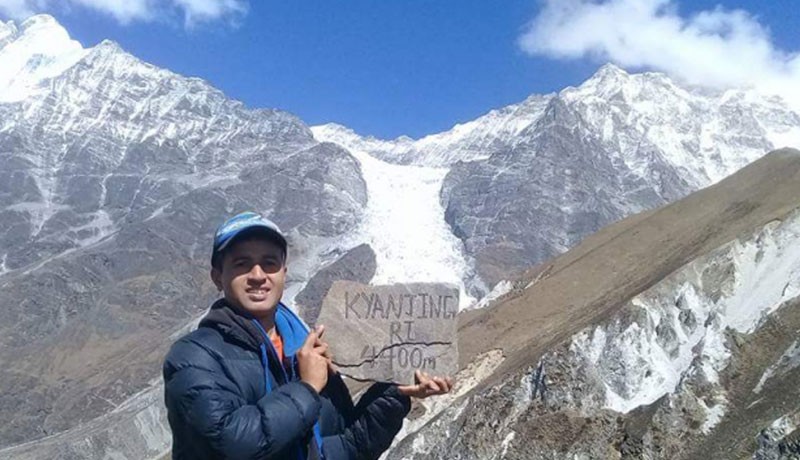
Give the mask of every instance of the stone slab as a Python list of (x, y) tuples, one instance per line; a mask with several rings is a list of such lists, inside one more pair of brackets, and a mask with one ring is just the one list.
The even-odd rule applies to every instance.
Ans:
[(418, 283), (372, 286), (344, 280), (334, 282), (324, 299), (317, 323), (326, 326), (324, 338), (330, 345), (334, 360), (341, 373), (357, 380), (412, 383), (415, 369), (420, 369), (432, 375), (453, 376), (458, 371), (457, 328), (456, 318), (459, 302), (459, 291), (454, 285), (435, 283)]

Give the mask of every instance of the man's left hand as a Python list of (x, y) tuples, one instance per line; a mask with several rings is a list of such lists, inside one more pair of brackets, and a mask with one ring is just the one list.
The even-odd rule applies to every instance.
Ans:
[(445, 394), (452, 390), (454, 383), (451, 377), (432, 377), (427, 373), (417, 370), (415, 373), (415, 383), (412, 385), (398, 385), (399, 392), (404, 395), (422, 399), (435, 395)]

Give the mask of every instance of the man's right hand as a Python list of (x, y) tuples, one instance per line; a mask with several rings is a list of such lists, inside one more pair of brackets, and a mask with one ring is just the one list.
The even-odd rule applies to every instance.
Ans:
[(319, 339), (323, 331), (322, 327), (318, 327), (317, 329), (309, 333), (303, 345), (297, 353), (298, 366), (301, 380), (307, 383), (315, 389), (318, 393), (326, 386), (328, 378), (328, 371), (330, 364), (330, 359), (328, 356), (328, 345)]

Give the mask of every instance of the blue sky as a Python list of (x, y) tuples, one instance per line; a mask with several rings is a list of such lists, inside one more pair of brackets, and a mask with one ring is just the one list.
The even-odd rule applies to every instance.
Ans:
[[(0, 16), (18, 18), (35, 11), (52, 13), (84, 46), (91, 46), (108, 37), (139, 58), (184, 75), (201, 77), (248, 106), (278, 108), (297, 114), (309, 125), (338, 121), (359, 133), (385, 138), (407, 135), (418, 137), (450, 128), (455, 123), (471, 120), (493, 108), (521, 101), (530, 94), (556, 91), (589, 78), (602, 62), (613, 61), (630, 70), (656, 69), (684, 79), (719, 84), (757, 83), (776, 78), (777, 85), (789, 85), (800, 69), (796, 53), (800, 43), (797, 26), (800, 22), (796, 0), (772, 1), (727, 1), (607, 0), (491, 1), (353, 0), (341, 1), (129, 0), (126, 12), (102, 0), (0, 0)], [(768, 74), (738, 69), (759, 64), (762, 58)], [(648, 42), (638, 38), (653, 30), (661, 31)], [(676, 43), (663, 50), (660, 43)], [(686, 62), (673, 56), (688, 56)]]

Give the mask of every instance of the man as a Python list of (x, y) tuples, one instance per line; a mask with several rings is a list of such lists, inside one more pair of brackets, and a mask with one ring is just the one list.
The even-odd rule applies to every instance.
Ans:
[(410, 396), (422, 397), (449, 392), (453, 383), (449, 378), (431, 378), (417, 371), (415, 385), (373, 384), (354, 407), (347, 389), (332, 364), (322, 326), (312, 331), (281, 301), (286, 275), (287, 241), (276, 225), (253, 212), (238, 214), (221, 225), (215, 234), (211, 264), (211, 279), (224, 296), (216, 302), (196, 330), (176, 342), (166, 357), (163, 370), (168, 418), (173, 434), (173, 459), (255, 458), (266, 459), (347, 459), (376, 458), (389, 447), (410, 408)]

